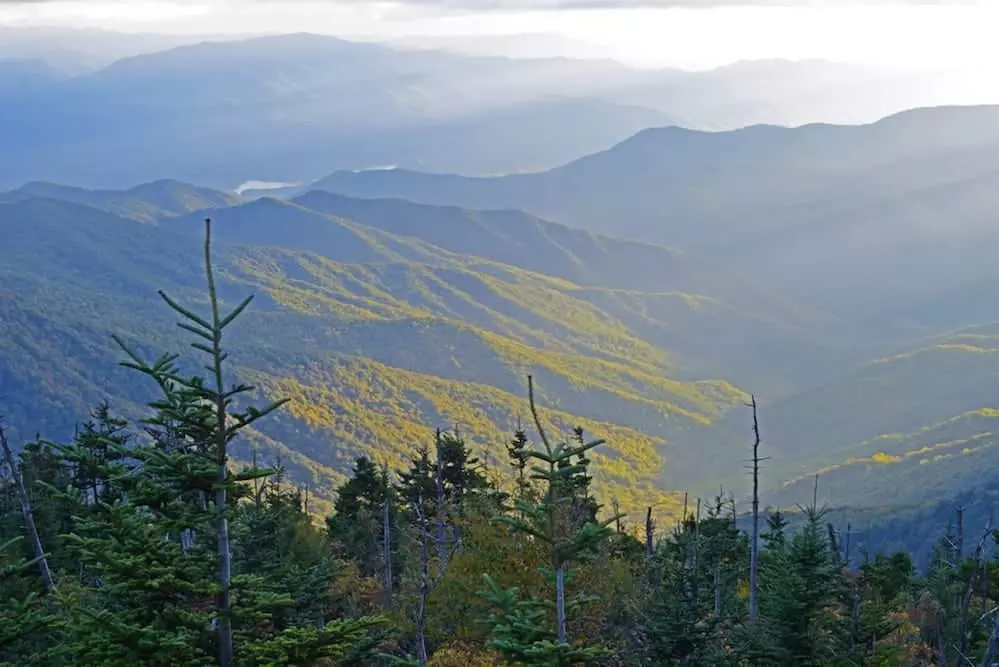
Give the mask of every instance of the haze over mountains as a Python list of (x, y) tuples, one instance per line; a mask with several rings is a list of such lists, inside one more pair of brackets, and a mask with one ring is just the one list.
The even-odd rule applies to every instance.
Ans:
[[(796, 125), (812, 121), (867, 122), (905, 108), (943, 103), (999, 102), (987, 88), (972, 86), (950, 73), (880, 71), (820, 61), (765, 61), (735, 64), (706, 72), (633, 69), (608, 59), (553, 58), (534, 47), (535, 58), (469, 54), (458, 45), (438, 51), (304, 34), (183, 44), (192, 37), (118, 35), (89, 31), (5, 31), (0, 49), (0, 99), (6, 114), (0, 149), (7, 158), (0, 168), (0, 186), (12, 188), (32, 179), (65, 182), (90, 187), (124, 187), (140, 182), (172, 177), (230, 189), (247, 180), (311, 181), (334, 169), (362, 169), (390, 166), (474, 175), (544, 170), (606, 148), (645, 128), (673, 125), (714, 130), (764, 123)], [(502, 54), (510, 48), (478, 49), (479, 54)], [(554, 43), (555, 53), (573, 50)], [(95, 162), (93, 155), (114, 156)], [(62, 110), (73, 109), (67, 122)]]
[[(428, 175), (399, 170), (363, 173), (339, 172), (319, 181), (314, 186), (363, 197), (397, 197), (430, 204), (451, 203), (474, 208), (511, 207), (599, 232), (675, 246), (741, 274), (752, 274), (757, 284), (841, 316), (862, 316), (895, 335), (929, 333), (941, 325), (938, 305), (946, 300), (948, 317), (960, 325), (962, 312), (977, 313), (978, 305), (960, 296), (963, 290), (991, 273), (991, 249), (998, 228), (992, 224), (999, 160), (999, 107), (957, 107), (907, 111), (863, 127), (812, 125), (791, 129), (763, 125), (724, 133), (706, 133), (675, 128), (649, 129), (606, 151), (542, 173), (491, 178)], [(869, 293), (866, 286), (879, 283), (883, 292)]]

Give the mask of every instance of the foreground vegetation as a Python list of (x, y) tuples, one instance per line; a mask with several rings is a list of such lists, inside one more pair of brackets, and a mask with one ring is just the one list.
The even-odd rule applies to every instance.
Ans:
[(559, 441), (547, 435), (529, 378), (529, 403), (536, 443), (519, 427), (506, 448), (507, 462), (478, 462), (460, 432), (439, 432), (428, 442), (409, 442), (409, 461), (390, 465), (361, 456), (336, 494), (335, 508), (322, 525), (315, 521), (308, 493), (287, 485), (280, 463), (236, 465), (230, 449), (258, 421), (281, 413), (283, 401), (255, 408), (244, 398), (253, 388), (229, 383), (223, 337), (250, 299), (226, 314), (219, 309), (207, 240), (208, 314), (198, 314), (163, 294), (205, 362), (204, 375), (185, 375), (185, 361), (169, 354), (150, 361), (121, 341), (126, 367), (147, 379), (158, 391), (143, 422), (129, 422), (101, 403), (68, 443), (31, 442), (16, 459), (0, 430), (6, 465), (0, 486), (0, 658), (11, 665), (645, 665), (989, 665), (997, 657), (999, 593), (989, 585), (999, 573), (999, 561), (988, 557), (999, 530), (965, 536), (963, 516), (942, 536), (926, 569), (918, 573), (909, 554), (855, 556), (813, 502), (793, 530), (779, 511), (765, 518), (756, 545), (739, 528), (734, 503), (725, 497), (685, 504), (674, 526), (657, 528), (651, 507), (643, 525), (629, 525), (616, 509), (598, 504), (591, 469), (603, 444), (578, 427)]

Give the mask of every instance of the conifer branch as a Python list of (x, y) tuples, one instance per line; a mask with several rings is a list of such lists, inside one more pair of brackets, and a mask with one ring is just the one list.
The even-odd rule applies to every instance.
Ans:
[(222, 319), (218, 328), (223, 329), (233, 322), (246, 308), (250, 304), (254, 297), (255, 296), (251, 294), (244, 299), (235, 309)]
[[(171, 308), (184, 317), (196, 323), (209, 333), (214, 330), (211, 324), (196, 314), (180, 305), (170, 297), (163, 291), (163, 290), (159, 290), (158, 293), (160, 296)], [(210, 278), (209, 282), (210, 286), (210, 293), (214, 292), (213, 282)], [(209, 258), (208, 270), (210, 271), (210, 260)]]

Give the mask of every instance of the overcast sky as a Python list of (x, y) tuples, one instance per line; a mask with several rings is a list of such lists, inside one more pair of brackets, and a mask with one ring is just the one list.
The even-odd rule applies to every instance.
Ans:
[(399, 0), (395, 2), (361, 0), (0, 0), (0, 24), (96, 27), (130, 31), (209, 33), (321, 32), (345, 37), (374, 36), (507, 34), (549, 32), (609, 48), (612, 55), (637, 64), (702, 68), (747, 58), (825, 58), (834, 60), (921, 67), (929, 64), (994, 67), (999, 61), (999, 0), (645, 0)]

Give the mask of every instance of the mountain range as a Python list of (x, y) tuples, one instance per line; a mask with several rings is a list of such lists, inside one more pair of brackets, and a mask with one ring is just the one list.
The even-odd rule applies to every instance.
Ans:
[(912, 341), (954, 326), (977, 323), (982, 304), (966, 296), (971, 287), (992, 275), (991, 248), (998, 229), (991, 223), (999, 164), (999, 108), (986, 106), (912, 110), (863, 126), (809, 125), (794, 129), (761, 125), (719, 134), (671, 128), (646, 130), (608, 150), (541, 173), (484, 178), (418, 173), (400, 169), (365, 173), (339, 172), (311, 186), (360, 197), (396, 197), (429, 204), (449, 203), (474, 208), (514, 208), (602, 233), (673, 246), (741, 275), (752, 274), (755, 284), (833, 315), (845, 325), (836, 335), (856, 334), (860, 317), (867, 326), (862, 338), (894, 345), (901, 335)]
[(823, 61), (764, 61), (740, 63), (704, 72), (635, 69), (605, 58), (471, 56), (458, 47), (432, 50), (390, 43), (358, 42), (311, 34), (224, 38), (190, 45), (190, 37), (124, 35), (87, 31), (50, 32), (8, 29), (0, 33), (0, 101), (4, 111), (0, 150), (8, 158), (0, 167), (0, 188), (37, 180), (65, 182), (92, 188), (121, 188), (136, 182), (173, 178), (231, 189), (248, 180), (307, 182), (333, 169), (353, 170), (397, 166), (425, 171), (482, 175), (542, 171), (607, 148), (646, 128), (676, 125), (721, 131), (757, 123), (796, 125), (810, 121), (867, 122), (897, 110), (949, 100), (988, 102), (987, 88), (963, 85), (950, 73), (883, 72)]
[[(361, 453), (397, 463), (436, 428), (457, 425), (494, 466), (505, 466), (503, 445), (519, 419), (526, 419), (525, 377), (534, 373), (547, 420), (562, 432), (576, 425), (610, 440), (609, 455), (601, 457), (598, 486), (632, 511), (649, 502), (674, 509), (677, 497), (661, 490), (667, 470), (679, 480), (685, 471), (706, 470), (690, 440), (744, 403), (745, 395), (730, 383), (702, 374), (695, 353), (682, 361), (635, 332), (640, 326), (665, 329), (680, 354), (716, 318), (739, 322), (762, 337), (791, 325), (775, 326), (760, 313), (741, 313), (721, 300), (742, 290), (690, 265), (672, 249), (596, 236), (520, 213), (434, 209), (402, 202), (369, 202), (313, 192), (291, 201), (267, 198), (237, 203), (232, 196), (170, 181), (119, 192), (91, 192), (38, 184), (7, 194), (0, 205), (3, 347), (0, 356), (0, 404), (15, 437), (65, 437), (88, 407), (105, 397), (117, 408), (133, 415), (149, 390), (114, 365), (119, 355), (108, 336), (115, 332), (147, 353), (182, 349), (167, 312), (154, 298), (157, 288), (197, 305), (200, 283), (196, 259), (202, 218), (213, 218), (225, 300), (252, 291), (259, 299), (232, 341), (237, 373), (270, 397), (291, 396), (290, 409), (251, 439), (261, 456), (281, 457), (297, 481), (310, 484), (319, 498), (330, 498), (332, 484)], [(669, 280), (675, 274), (706, 294), (652, 291), (649, 286)], [(641, 280), (623, 270), (630, 260), (656, 266)], [(616, 314), (600, 304), (620, 300)], [(772, 319), (785, 323), (778, 303)], [(732, 359), (744, 353), (733, 344)]]
[[(472, 178), (394, 170), (375, 173), (336, 173), (310, 186), (357, 197), (395, 197), (431, 205), (519, 209), (603, 234), (614, 233), (642, 243), (669, 244), (695, 265), (725, 268), (721, 274), (786, 307), (779, 322), (795, 321), (802, 346), (766, 357), (758, 341), (751, 343), (742, 371), (719, 357), (718, 375), (761, 395), (762, 421), (771, 458), (767, 463), (768, 501), (786, 506), (810, 501), (816, 472), (828, 478), (820, 494), (825, 500), (869, 507), (942, 503), (962, 489), (981, 487), (987, 480), (997, 389), (993, 367), (997, 275), (991, 252), (999, 238), (994, 219), (999, 170), (999, 107), (918, 108), (863, 126), (810, 125), (791, 129), (763, 125), (719, 134), (671, 128), (644, 131), (608, 150), (541, 173), (493, 178)], [(727, 439), (744, 426), (744, 415), (735, 410), (719, 427)], [(728, 297), (727, 303), (752, 313), (758, 301), (746, 294)], [(724, 358), (728, 344), (714, 338), (711, 352)], [(732, 485), (739, 484), (735, 463), (714, 462), (732, 471)]]
[[(105, 397), (119, 410), (134, 414), (150, 392), (122, 368), (109, 335), (115, 332), (148, 354), (185, 348), (157, 289), (196, 307), (203, 302), (198, 257), (204, 218), (213, 219), (223, 299), (232, 303), (250, 291), (258, 298), (232, 338), (234, 371), (269, 397), (292, 397), (288, 410), (252, 436), (238, 456), (278, 457), (323, 500), (360, 453), (397, 464), (437, 427), (460, 429), (490, 466), (506, 467), (504, 443), (527, 417), (525, 378), (535, 376), (546, 422), (563, 433), (578, 425), (610, 442), (596, 467), (601, 494), (633, 512), (649, 504), (675, 512), (683, 489), (704, 496), (723, 486), (742, 498), (750, 436), (747, 400), (758, 396), (766, 456), (764, 502), (785, 506), (810, 500), (818, 473), (822, 498), (861, 509), (896, 507), (924, 513), (972, 488), (992, 488), (987, 465), (996, 437), (997, 274), (992, 256), (999, 232), (992, 219), (999, 190), (999, 106), (939, 107), (902, 112), (865, 125), (757, 125), (723, 132), (658, 126), (673, 117), (666, 106), (621, 95), (629, 70), (614, 62), (470, 57), (302, 35), (190, 46), (127, 58), (80, 75), (26, 65), (0, 67), (1, 94), (11, 104), (0, 149), (13, 156), (0, 180), (27, 182), (0, 194), (0, 410), (17, 439), (67, 436), (89, 407)], [(243, 179), (303, 180), (325, 169), (331, 175), (268, 195), (235, 193)], [(356, 167), (408, 161), (410, 167), (447, 164), (452, 172), (538, 170), (492, 177)], [(658, 72), (654, 76), (704, 87), (705, 75)], [(743, 81), (787, 64), (735, 67)], [(141, 185), (91, 187), (130, 179)]]

